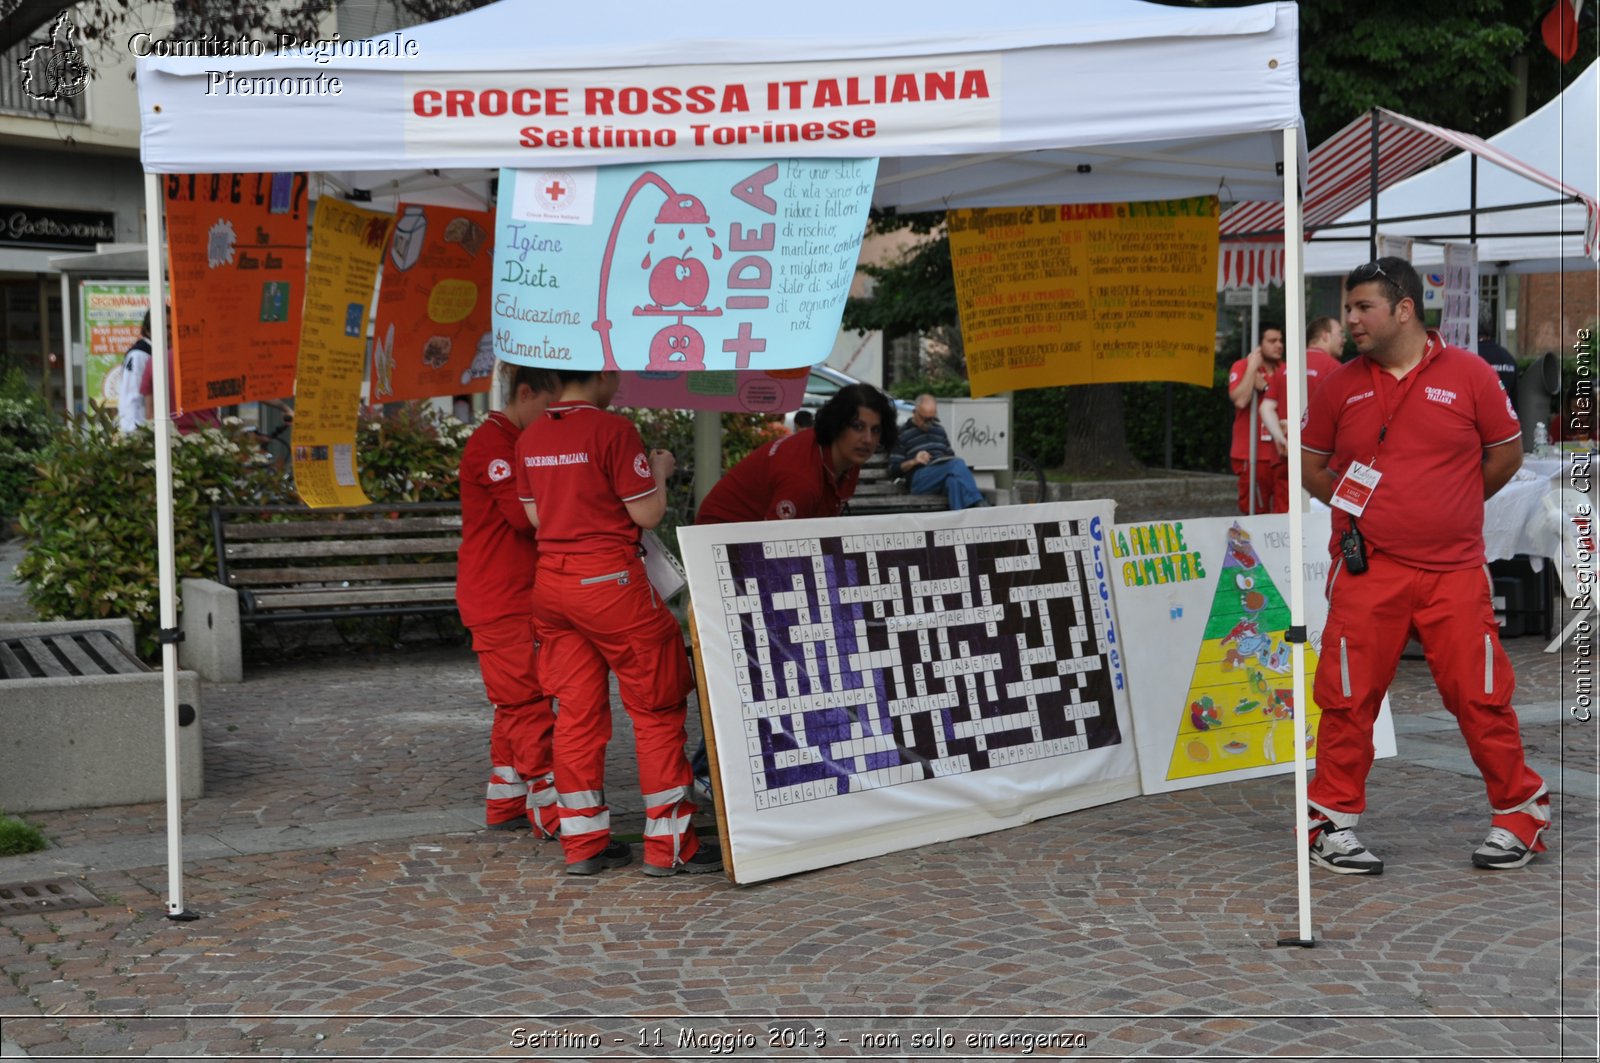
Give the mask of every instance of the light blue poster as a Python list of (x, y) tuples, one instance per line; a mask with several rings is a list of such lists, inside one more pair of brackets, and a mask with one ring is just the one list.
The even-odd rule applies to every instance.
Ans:
[(859, 254), (877, 169), (876, 158), (664, 163), (660, 165), (551, 170), (502, 170), (497, 208), (492, 323), (496, 356), (505, 361), (558, 368), (672, 371), (786, 369), (823, 362), (834, 343)]

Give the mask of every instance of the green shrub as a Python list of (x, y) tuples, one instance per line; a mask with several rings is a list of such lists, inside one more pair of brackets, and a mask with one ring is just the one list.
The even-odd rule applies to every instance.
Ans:
[(49, 845), (45, 836), (37, 827), (11, 816), (0, 814), (0, 856), (20, 855), (44, 850)]
[[(1218, 367), (1216, 383), (1210, 389), (1174, 383), (1172, 403), (1173, 468), (1209, 472), (1227, 472), (1234, 409), (1226, 390), (1226, 367)], [(1123, 384), (1126, 438), (1133, 455), (1148, 468), (1160, 468), (1165, 466), (1165, 383), (1152, 382)]]
[(462, 451), (475, 426), (464, 423), (426, 403), (404, 403), (385, 414), (365, 409), (358, 423), (357, 443), (359, 471), (362, 488), (373, 502), (418, 502), (449, 501), (459, 499), (459, 466)]
[(37, 475), (35, 467), (51, 437), (52, 422), (41, 396), (27, 384), (26, 377), (20, 369), (11, 369), (0, 376), (0, 538), (4, 538), (11, 524), (18, 517), (29, 486)]
[[(29, 548), (17, 570), (33, 607), (43, 620), (88, 620), (124, 616), (134, 621), (141, 654), (153, 655), (160, 620), (155, 500), (155, 436), (150, 426), (133, 433), (120, 433), (110, 412), (99, 410), (69, 420), (56, 434), (38, 464), (40, 475), (24, 503), (20, 523)], [(173, 437), (172, 454), (175, 577), (214, 576), (216, 569), (209, 517), (210, 505), (284, 501), (285, 479), (253, 465), (254, 446), (246, 432), (235, 422)]]

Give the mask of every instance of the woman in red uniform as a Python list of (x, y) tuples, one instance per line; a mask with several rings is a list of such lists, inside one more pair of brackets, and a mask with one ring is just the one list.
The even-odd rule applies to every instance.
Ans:
[(657, 526), (666, 512), (665, 480), (675, 468), (674, 455), (662, 449), (647, 454), (635, 425), (626, 418), (606, 411), (621, 381), (618, 372), (556, 371), (564, 387), (560, 398), (523, 433), (518, 445), (520, 495), (538, 535), (540, 674), (546, 688), (559, 702), (554, 741), (556, 802), (568, 874), (587, 875), (631, 862), (629, 845), (612, 839), (604, 786), (604, 761), (612, 731), (607, 672), (616, 673), (622, 703), (634, 726), (639, 777), (645, 805), (644, 872), (654, 876), (720, 871), (723, 862), (717, 847), (700, 842), (691, 824), (690, 767), (684, 754), (687, 694), (693, 684), (679, 625), (648, 582), (639, 545), (641, 530)]
[(717, 482), (699, 507), (696, 524), (836, 516), (856, 489), (860, 469), (880, 446), (892, 450), (897, 432), (892, 404), (883, 393), (868, 385), (855, 384), (842, 388), (818, 411), (814, 427), (795, 432), (752, 452)]
[(463, 623), (469, 628), (494, 716), (490, 740), (491, 774), (486, 793), (486, 822), (489, 829), (512, 830), (532, 827), (553, 838), (557, 829), (551, 748), (554, 714), (537, 676), (535, 641), (532, 626), (533, 586), (537, 558), (534, 531), (519, 500), (514, 474), (516, 441), (522, 431), (560, 391), (553, 372), (529, 366), (502, 366), (507, 401), (503, 410), (492, 413), (473, 433), (464, 448), (459, 472), (463, 541), (459, 552), (456, 597)]

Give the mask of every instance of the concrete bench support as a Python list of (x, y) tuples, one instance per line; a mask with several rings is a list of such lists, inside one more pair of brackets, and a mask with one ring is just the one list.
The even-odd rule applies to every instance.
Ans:
[(199, 578), (184, 578), (181, 587), (182, 609), (180, 623), (184, 638), (179, 644), (179, 661), (182, 668), (192, 669), (209, 682), (238, 683), (243, 681), (241, 630), (238, 592), (214, 580)]
[[(155, 802), (166, 798), (166, 778), (162, 673), (141, 669), (117, 674), (61, 675), (0, 680), (0, 807), (11, 813)], [(193, 671), (180, 671), (176, 677), (181, 721), (189, 721), (179, 729), (180, 787), (184, 800), (203, 796), (200, 681)], [(110, 629), (129, 646), (134, 640), (130, 621), (93, 621), (43, 624), (0, 625), (0, 639)]]

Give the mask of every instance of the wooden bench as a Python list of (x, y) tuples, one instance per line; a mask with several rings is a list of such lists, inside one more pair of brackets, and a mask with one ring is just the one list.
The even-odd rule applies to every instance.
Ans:
[(365, 617), (454, 614), (457, 555), (461, 544), (461, 515), (458, 501), (315, 509), (301, 506), (212, 507), (211, 515), (217, 560), (217, 580), (184, 580), (184, 639), (179, 651), (207, 679), (236, 682), (243, 679), (238, 637), (241, 624)]

